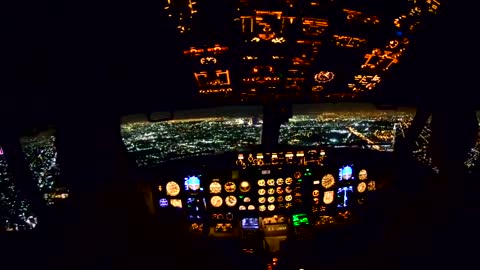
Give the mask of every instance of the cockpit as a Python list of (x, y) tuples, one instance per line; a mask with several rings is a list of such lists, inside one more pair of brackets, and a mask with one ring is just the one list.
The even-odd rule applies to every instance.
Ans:
[[(161, 4), (159, 16), (170, 30), (168, 42), (175, 53), (158, 54), (131, 42), (114, 53), (97, 50), (95, 56), (76, 56), (74, 65), (61, 60), (68, 49), (52, 57), (56, 72), (50, 88), (63, 87), (74, 80), (80, 84), (72, 88), (118, 89), (119, 102), (104, 96), (84, 95), (80, 105), (66, 102), (58, 108), (43, 111), (40, 105), (10, 108), (8, 104), (1, 108), (0, 147), (0, 241), (14, 246), (4, 252), (12, 258), (21, 258), (23, 246), (48, 266), (57, 253), (62, 265), (78, 260), (85, 251), (85, 265), (115, 262), (119, 268), (126, 259), (139, 269), (160, 265), (168, 270), (184, 268), (298, 270), (312, 269), (391, 268), (391, 254), (408, 254), (409, 243), (424, 235), (421, 226), (432, 226), (424, 215), (435, 215), (436, 220), (454, 220), (459, 204), (467, 204), (458, 193), (447, 189), (452, 178), (475, 179), (480, 174), (480, 107), (471, 99), (447, 109), (422, 92), (424, 85), (405, 87), (404, 78), (421, 75), (409, 73), (427, 43), (417, 43), (442, 13), (443, 1), (393, 1), (391, 6), (375, 1), (293, 1), (216, 3), (210, 8), (204, 3), (171, 0)], [(39, 103), (50, 105), (56, 103), (38, 95)], [(145, 23), (129, 18), (132, 29)], [(159, 72), (157, 63), (168, 62), (168, 68)], [(85, 63), (94, 58), (99, 61), (93, 69)], [(60, 72), (62, 65), (76, 67), (71, 71)], [(113, 30), (112, 41), (124, 37)], [(133, 35), (139, 43), (144, 42), (140, 32)], [(153, 44), (164, 42), (153, 38), (147, 40)], [(114, 22), (123, 21), (118, 14)]]

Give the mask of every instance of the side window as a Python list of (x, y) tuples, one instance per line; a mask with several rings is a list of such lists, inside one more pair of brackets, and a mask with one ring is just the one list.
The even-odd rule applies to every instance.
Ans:
[(31, 208), (27, 200), (23, 199), (19, 191), (16, 187), (11, 170), (8, 165), (6, 157), (7, 154), (0, 145), (0, 231), (21, 231), (35, 228), (37, 223), (37, 219), (31, 210)]
[(68, 189), (60, 183), (60, 169), (57, 154), (56, 140), (55, 133), (55, 129), (49, 129), (38, 133), (25, 135), (20, 140), (32, 177), (37, 184), (40, 191), (47, 203), (47, 205), (51, 205), (60, 200), (68, 198)]
[(465, 165), (471, 173), (472, 172), (476, 172), (478, 173), (480, 169), (480, 111), (477, 111), (477, 116), (479, 127), (478, 126), (478, 131), (477, 140), (475, 145), (470, 151), (466, 161), (465, 160)]

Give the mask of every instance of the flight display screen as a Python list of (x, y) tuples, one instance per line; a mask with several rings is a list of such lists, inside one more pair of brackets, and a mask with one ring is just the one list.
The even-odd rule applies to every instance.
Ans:
[(259, 219), (257, 218), (243, 218), (242, 221), (242, 229), (259, 229)]
[(307, 215), (308, 214), (302, 213), (298, 213), (300, 214), (296, 214), (292, 215), (292, 223), (294, 227), (297, 227), (303, 225), (308, 225), (310, 224), (309, 219)]
[(349, 187), (344, 187), (338, 188), (337, 193), (338, 204), (337, 206), (338, 208), (342, 208), (350, 206), (352, 204), (352, 200), (351, 198), (353, 191), (353, 187), (351, 186), (347, 186)]
[(185, 190), (196, 191), (200, 189), (200, 181), (199, 177), (195, 176), (184, 177), (185, 183)]
[(339, 169), (339, 181), (347, 181), (353, 179), (352, 177), (353, 173), (353, 170), (351, 166), (344, 166), (344, 167)]

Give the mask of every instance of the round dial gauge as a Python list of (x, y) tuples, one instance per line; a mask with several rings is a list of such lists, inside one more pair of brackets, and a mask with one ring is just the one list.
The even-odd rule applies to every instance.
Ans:
[(258, 192), (258, 194), (262, 196), (265, 195), (266, 192), (265, 189), (259, 189)]
[(319, 73), (315, 74), (314, 78), (316, 82), (321, 83), (329, 82), (330, 81), (334, 79), (334, 73), (329, 71), (320, 71)]
[(255, 210), (255, 206), (253, 205), (249, 205), (248, 208), (248, 210), (253, 211), (251, 210)]
[(235, 206), (237, 202), (237, 198), (235, 196), (231, 195), (226, 197), (225, 202), (227, 206), (231, 207)]
[(274, 196), (270, 196), (269, 198), (268, 196), (268, 202), (270, 203), (274, 203), (275, 201), (275, 197)]
[(260, 181), (259, 179), (257, 183), (259, 187), (260, 185), (262, 187), (266, 185), (264, 184), (266, 184), (264, 179), (260, 179)]
[(294, 174), (294, 178), (297, 179), (298, 179), (303, 175), (299, 172), (295, 172)]
[(364, 182), (360, 182), (357, 187), (357, 191), (360, 193), (366, 192), (365, 191), (367, 187), (366, 183)]
[(223, 199), (219, 196), (213, 196), (210, 201), (212, 206), (215, 207), (220, 207), (223, 203)]
[(235, 183), (231, 182), (227, 182), (224, 187), (225, 187), (225, 191), (228, 192), (234, 192), (236, 188), (236, 187)]
[(278, 186), (279, 185), (283, 185), (284, 183), (284, 179), (282, 178), (278, 178), (276, 182)]
[(246, 203), (250, 202), (251, 201), (250, 197), (245, 197), (243, 201)]
[(397, 40), (391, 40), (388, 45), (388, 48), (389, 46), (392, 50), (393, 49), (397, 47), (398, 47), (399, 43), (399, 41)]
[(272, 186), (276, 185), (275, 184), (275, 180), (273, 179), (268, 179), (267, 181), (267, 185)]
[(358, 177), (360, 181), (361, 179), (362, 181), (367, 179), (367, 171), (364, 169), (360, 170)]
[(313, 197), (318, 197), (320, 193), (319, 190), (314, 190), (312, 193)]
[(288, 186), (289, 185), (293, 183), (293, 179), (291, 177), (287, 177), (289, 178), (286, 178), (285, 182)]
[(369, 192), (370, 191), (374, 191), (376, 189), (375, 182), (376, 181), (369, 181), (368, 184), (367, 188)]
[(171, 181), (167, 183), (166, 188), (167, 195), (171, 196), (175, 196), (179, 195), (180, 191), (180, 186), (176, 183), (177, 182)]
[(266, 206), (264, 205), (260, 205), (259, 207), (259, 211), (263, 212), (264, 211), (266, 210)]
[(266, 201), (265, 197), (259, 197), (258, 200), (259, 203), (262, 204), (266, 202)]
[(281, 196), (280, 195), (277, 199), (277, 202), (283, 202), (284, 198)]
[(274, 188), (270, 188), (269, 190), (268, 188), (268, 193), (269, 195), (273, 195), (275, 193), (275, 189)]
[(244, 205), (240, 205), (239, 208), (239, 210), (243, 211), (247, 209), (246, 208)]
[(333, 176), (334, 175), (328, 174), (324, 176), (323, 175), (322, 182), (322, 186), (327, 189), (332, 187), (335, 184), (335, 180)]
[(268, 210), (270, 211), (274, 211), (275, 209), (275, 205), (271, 204), (272, 205), (268, 205)]
[(290, 202), (292, 199), (293, 198), (292, 195), (287, 195), (286, 197), (285, 195), (285, 200), (288, 202)]
[(287, 193), (291, 193), (292, 191), (291, 187), (287, 186), (285, 189), (286, 194)]
[(278, 195), (283, 194), (283, 189), (281, 187), (277, 187), (276, 190), (277, 194), (280, 194)]
[(250, 191), (251, 187), (250, 183), (247, 181), (243, 181), (240, 183), (240, 187), (239, 188), (241, 192), (246, 192)]
[(210, 193), (217, 194), (221, 192), (222, 187), (220, 183), (218, 182), (212, 182), (209, 187)]

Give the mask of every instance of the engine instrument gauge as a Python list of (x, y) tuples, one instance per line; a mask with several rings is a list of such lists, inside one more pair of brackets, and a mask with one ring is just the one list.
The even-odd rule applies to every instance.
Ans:
[(276, 185), (275, 184), (275, 180), (273, 179), (268, 179), (267, 181), (267, 185), (272, 186)]
[(215, 194), (221, 193), (222, 186), (221, 185), (219, 182), (212, 182), (209, 187), (210, 193)]
[(264, 184), (266, 184), (264, 179), (260, 179), (260, 181), (259, 179), (257, 183), (259, 187), (260, 185), (262, 187), (266, 185)]
[(276, 182), (276, 184), (280, 186), (284, 184), (284, 179), (282, 178), (278, 178)]
[(236, 187), (235, 183), (231, 182), (227, 182), (224, 186), (225, 187), (225, 191), (230, 193), (235, 191)]
[(231, 195), (225, 198), (225, 202), (227, 206), (231, 207), (235, 206), (237, 202), (237, 198), (235, 196)]
[(247, 181), (242, 181), (240, 184), (240, 188), (239, 186), (240, 191), (245, 193), (246, 192), (250, 191), (251, 187), (250, 183)]
[(213, 196), (210, 201), (212, 206), (215, 207), (220, 207), (223, 203), (223, 199), (219, 196)]

